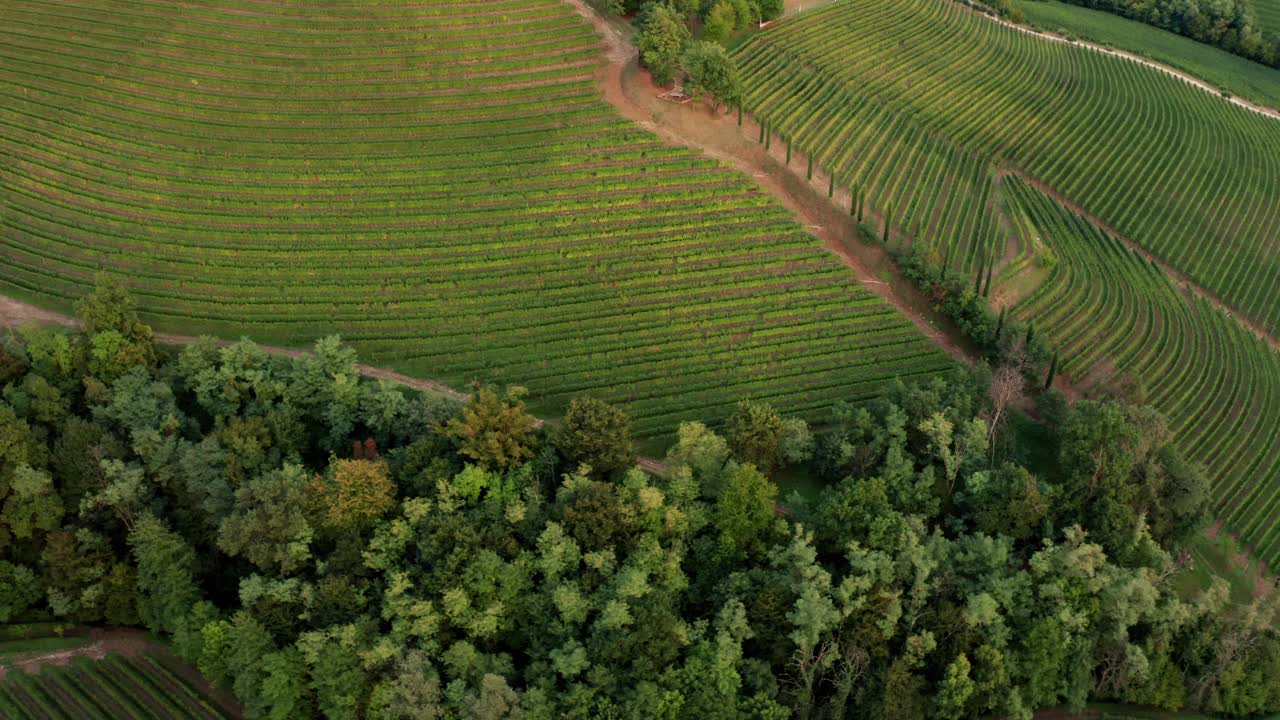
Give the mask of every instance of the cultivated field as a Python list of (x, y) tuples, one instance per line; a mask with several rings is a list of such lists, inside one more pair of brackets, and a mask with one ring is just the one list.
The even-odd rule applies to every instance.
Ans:
[(1205, 464), (1215, 483), (1215, 507), (1227, 526), (1255, 545), (1257, 555), (1272, 565), (1280, 558), (1280, 437), (1273, 421), (1280, 416), (1280, 356), (1215, 308), (1180, 291), (1162, 271), (1074, 213), (1012, 177), (1004, 187), (1021, 213), (1020, 229), (1046, 245), (1058, 260), (1039, 288), (1013, 308), (1016, 315), (1032, 319), (1062, 353), (1062, 370), (1085, 388), (1123, 389), (1127, 376), (1140, 380), (1148, 401), (1168, 417), (1177, 442), (1189, 458)]
[[(1173, 76), (1087, 49), (1044, 40), (984, 18), (958, 4), (944, 0), (846, 0), (788, 19), (755, 36), (736, 51), (749, 87), (746, 108), (816, 158), (844, 185), (865, 186), (871, 206), (888, 212), (900, 233), (959, 243), (951, 262), (966, 269), (997, 241), (983, 201), (997, 168), (1012, 167), (1048, 184), (1270, 330), (1280, 327), (1280, 257), (1275, 243), (1280, 234), (1280, 121), (1238, 108)], [(945, 207), (959, 203), (976, 232), (952, 233)], [(890, 179), (901, 174), (916, 179), (906, 198)]]
[[(891, 377), (934, 373), (950, 362), (902, 316), (849, 279), (849, 271), (745, 177), (688, 151), (665, 146), (600, 102), (593, 76), (600, 50), (589, 26), (560, 0), (350, 4), (319, 9), (312, 3), (227, 0), (178, 4), (148, 0), (9, 0), (0, 9), (0, 291), (59, 307), (83, 293), (99, 271), (125, 281), (159, 329), (252, 336), (266, 342), (299, 343), (336, 330), (371, 362), (459, 384), (475, 379), (526, 385), (547, 411), (580, 392), (625, 404), (644, 435), (671, 431), (679, 420), (714, 418), (743, 396), (768, 399), (787, 411), (819, 418), (832, 399), (873, 395)], [(954, 223), (975, 223), (977, 198), (944, 216)], [(980, 164), (945, 150), (979, 177)]]
[(234, 717), (195, 687), (171, 665), (172, 661), (147, 655), (131, 658), (113, 655), (100, 661), (78, 656), (67, 665), (42, 667), (36, 675), (19, 671), (9, 672), (0, 682), (0, 717), (15, 720), (137, 720), (180, 718), (215, 720)]
[(1192, 74), (1213, 85), (1255, 102), (1272, 107), (1280, 107), (1280, 70), (1257, 63), (1217, 48), (1147, 24), (1107, 12), (1053, 0), (1025, 0), (1017, 3), (1016, 7), (1023, 11), (1028, 20), (1048, 31), (1064, 31), (1083, 39), (1108, 45), (1145, 56)]
[(1036, 179), (1273, 329), (1280, 318), (1280, 187), (1280, 123), (1133, 62), (1043, 39), (999, 25), (945, 0), (846, 0), (783, 22), (761, 33), (737, 50), (749, 87), (746, 107), (836, 175), (838, 185), (858, 188), (894, 225), (896, 242), (929, 242), (937, 261), (975, 273), (986, 258), (998, 258), (997, 299), (1018, 301), (1013, 313), (1036, 324), (1062, 353), (1062, 370), (1080, 390), (1143, 397), (1168, 416), (1180, 447), (1212, 472), (1220, 517), (1269, 563), (1280, 559), (1280, 356), (1228, 314), (1177, 285), (1159, 267), (1019, 178)]

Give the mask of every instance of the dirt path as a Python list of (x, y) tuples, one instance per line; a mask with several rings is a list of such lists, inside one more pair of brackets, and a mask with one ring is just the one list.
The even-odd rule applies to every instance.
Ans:
[[(0, 296), (0, 328), (16, 328), (27, 323), (60, 325), (66, 327), (79, 327), (79, 321), (63, 314), (43, 309), (9, 297)], [(458, 391), (440, 382), (413, 377), (383, 368), (360, 364), (356, 367), (363, 376), (391, 381), (418, 391), (441, 395), (459, 401), (466, 401), (469, 395)], [(155, 340), (162, 344), (183, 345), (195, 342), (196, 336), (166, 333), (155, 333)], [(309, 350), (266, 345), (258, 345), (261, 349), (270, 354), (293, 358), (310, 354)], [(225, 347), (234, 343), (226, 340), (216, 340), (217, 345)]]
[(100, 660), (108, 654), (117, 654), (132, 657), (163, 647), (148, 639), (143, 631), (129, 628), (114, 628), (112, 629), (93, 629), (88, 632), (93, 641), (83, 646), (62, 650), (20, 655), (0, 664), (0, 681), (4, 678), (9, 670), (21, 670), (28, 673), (35, 673), (44, 665), (67, 665), (74, 657), (88, 657), (95, 660)]
[[(980, 357), (972, 346), (943, 316), (931, 310), (928, 300), (895, 272), (886, 250), (860, 241), (857, 229), (847, 210), (850, 200), (848, 188), (839, 188), (830, 200), (823, 189), (830, 179), (816, 169), (811, 182), (785, 167), (785, 145), (779, 141), (768, 150), (751, 138), (758, 137), (758, 126), (748, 118), (739, 129), (735, 114), (715, 113), (704, 103), (675, 104), (659, 99), (662, 89), (653, 85), (647, 74), (639, 69), (637, 52), (621, 28), (599, 15), (582, 0), (564, 0), (596, 28), (604, 41), (606, 62), (596, 74), (602, 96), (623, 115), (670, 142), (696, 150), (752, 176), (761, 187), (776, 198), (850, 268), (855, 278), (905, 315), (918, 329), (954, 358), (973, 363)], [(804, 167), (808, 158), (796, 151), (791, 160), (792, 166)]]
[(969, 2), (958, 0), (963, 5), (967, 5), (975, 12), (998, 24), (1054, 42), (1082, 47), (1104, 54), (1129, 60), (1177, 78), (1199, 89), (1224, 99), (1242, 108), (1276, 119), (1280, 119), (1280, 110), (1263, 105), (1235, 96), (1224, 97), (1221, 90), (1193, 75), (1134, 53), (1082, 40), (1074, 40), (1053, 32), (1039, 30), (1010, 22), (998, 16), (995, 10), (979, 2)]
[[(0, 296), (0, 329), (13, 329), (29, 323), (75, 327), (79, 327), (79, 321), (66, 315), (34, 306), (10, 297)], [(461, 402), (467, 401), (470, 396), (438, 381), (413, 377), (388, 369), (357, 363), (357, 369), (363, 376), (393, 382), (418, 391), (440, 395)], [(261, 349), (270, 354), (292, 358), (311, 354), (309, 350), (267, 345), (257, 345)], [(153, 336), (158, 343), (172, 345), (184, 345), (199, 339), (194, 336), (166, 333), (157, 333)], [(642, 469), (657, 474), (664, 474), (670, 469), (662, 460), (641, 456), (636, 462)], [(223, 347), (234, 344), (230, 341), (215, 339), (216, 344)], [(548, 420), (541, 418), (535, 420), (534, 427), (542, 427)], [(0, 665), (0, 677), (3, 677), (3, 669)]]

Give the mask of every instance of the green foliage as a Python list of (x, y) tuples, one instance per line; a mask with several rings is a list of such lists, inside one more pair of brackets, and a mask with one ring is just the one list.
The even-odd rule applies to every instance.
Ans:
[[(620, 466), (606, 482), (556, 459), (577, 449), (601, 458), (624, 450), (626, 416), (603, 404), (582, 402), (562, 435), (534, 433), (517, 398), (476, 399), (470, 408), (401, 404), (392, 388), (345, 375), (355, 359), (334, 343), (307, 360), (261, 362), (249, 344), (222, 355), (200, 347), (121, 376), (96, 402), (68, 404), (53, 426), (38, 418), (23, 390), (6, 393), (3, 455), (7, 497), (57, 502), (77, 493), (88, 510), (0, 548), (0, 611), (84, 622), (142, 622), (240, 700), (247, 716), (271, 718), (634, 717), (1025, 717), (1036, 708), (1099, 699), (1255, 715), (1280, 709), (1271, 681), (1280, 669), (1279, 606), (1267, 598), (1231, 606), (1224, 586), (1186, 597), (1177, 593), (1177, 543), (1199, 531), (1208, 494), (1202, 472), (1182, 461), (1167, 421), (1150, 408), (1112, 402), (1041, 403), (1042, 422), (1022, 417), (1004, 440), (988, 448), (992, 374), (977, 367), (923, 382), (888, 382), (877, 399), (842, 403), (816, 439), (805, 422), (757, 402), (741, 403), (722, 438), (698, 423), (682, 423), (662, 476)], [(738, 453), (801, 463), (829, 482), (816, 500), (779, 511), (776, 486)], [(459, 426), (522, 429), (520, 459), (481, 467), (470, 454)], [(330, 451), (368, 436), (364, 417), (432, 417), (426, 430), (385, 429), (375, 457), (340, 458)], [(371, 414), (360, 401), (345, 436), (329, 407), (290, 395), (295, 382), (347, 409), (349, 397), (376, 398)], [(202, 393), (197, 378), (222, 369), (262, 390)], [(74, 457), (47, 463), (50, 448), (65, 448)], [(102, 447), (115, 455), (87, 465)], [(1034, 473), (1021, 460), (1041, 456)], [(39, 385), (14, 377), (10, 388)]]
[(699, 98), (706, 94), (714, 100), (716, 110), (722, 104), (733, 105), (741, 101), (742, 85), (733, 61), (721, 46), (713, 42), (702, 41), (689, 44), (680, 59), (681, 67), (685, 75), (684, 89), (692, 97)]
[(556, 447), (572, 467), (586, 463), (597, 476), (603, 477), (632, 466), (635, 459), (632, 439), (631, 420), (621, 409), (604, 402), (588, 397), (571, 400), (563, 419), (563, 426), (555, 438)]
[(242, 555), (266, 572), (277, 572), (287, 575), (302, 567), (311, 557), (309, 545), (314, 534), (306, 512), (310, 496), (309, 479), (304, 469), (295, 465), (287, 465), (282, 469), (267, 472), (248, 481), (236, 490), (234, 510), (221, 522), (218, 534), (218, 547), (230, 556)]
[(30, 568), (0, 559), (0, 623), (7, 623), (19, 617), (41, 597), (41, 588), (34, 573)]
[(775, 506), (778, 492), (777, 486), (750, 464), (736, 466), (727, 473), (723, 488), (715, 502), (714, 517), (715, 525), (720, 531), (720, 541), (723, 546), (733, 552), (758, 553), (770, 544), (777, 527)]
[[(702, 37), (704, 41), (722, 46), (733, 34), (738, 27), (739, 21), (733, 3), (724, 0), (720, 0), (713, 4), (705, 19)], [(689, 63), (686, 59), (683, 64), (688, 67)], [(690, 51), (686, 51), (686, 57)]]
[(638, 45), (641, 59), (652, 75), (655, 82), (660, 85), (670, 84), (675, 79), (684, 45), (692, 38), (683, 17), (675, 10), (662, 3), (655, 3), (652, 9), (647, 15), (639, 38)]
[(9, 481), (10, 492), (0, 512), (0, 521), (3, 525), (0, 535), (7, 533), (18, 539), (31, 538), (39, 532), (53, 530), (59, 526), (64, 510), (49, 473), (24, 464), (18, 466)]
[(186, 614), (201, 597), (195, 573), (196, 559), (193, 549), (154, 516), (144, 514), (128, 533), (128, 541), (137, 569), (138, 610), (142, 620), (152, 632), (171, 634), (179, 628)]
[(739, 402), (726, 424), (726, 439), (736, 458), (742, 462), (751, 464), (763, 471), (768, 472), (782, 465), (784, 460), (784, 443), (788, 436), (788, 428), (781, 414), (768, 403), (743, 400)]
[(1263, 30), (1254, 13), (1252, 5), (1242, 0), (1229, 0), (1214, 2), (1195, 0), (1180, 5), (1170, 2), (1144, 3), (1133, 0), (1065, 0), (1088, 7), (1103, 10), (1153, 25), (1273, 67), (1280, 65), (1280, 42), (1272, 35), (1264, 35)]
[(455, 444), (461, 454), (486, 468), (501, 471), (509, 470), (533, 456), (532, 443), (534, 419), (526, 410), (522, 400), (523, 388), (511, 387), (501, 398), (493, 388), (479, 388), (464, 408), (461, 417), (450, 419), (446, 427), (446, 434)]

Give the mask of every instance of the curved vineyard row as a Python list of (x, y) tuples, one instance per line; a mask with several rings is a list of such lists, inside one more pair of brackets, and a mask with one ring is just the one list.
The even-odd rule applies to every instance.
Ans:
[(164, 659), (145, 655), (131, 658), (113, 655), (98, 661), (79, 656), (66, 666), (45, 666), (35, 676), (13, 670), (0, 684), (0, 717), (16, 720), (148, 720), (152, 718), (190, 718), (200, 720), (220, 720), (234, 717), (201, 690), (191, 684)]
[[(1280, 324), (1280, 123), (1191, 88), (1172, 76), (1079, 47), (1047, 41), (989, 21), (949, 0), (838, 0), (828, 6), (798, 15), (759, 33), (735, 52), (747, 85), (745, 108), (821, 162), (841, 184), (862, 187), (872, 205), (887, 214), (900, 232), (955, 244), (953, 255), (965, 269), (998, 244), (989, 200), (995, 167), (1011, 165), (1051, 186), (1273, 332)], [(906, 172), (915, 180), (908, 191), (893, 179)], [(948, 222), (947, 205), (958, 206), (961, 222)]]
[(596, 91), (597, 39), (587, 24), (559, 0), (511, 0), (326, 6), (321, 13), (310, 3), (218, 0), (176, 4), (148, 0), (13, 0), (0, 7), (0, 291), (63, 307), (102, 272), (127, 284), (157, 327), (300, 343), (337, 331), (374, 362), (461, 385), (471, 380), (525, 384), (546, 410), (584, 391), (628, 406), (642, 434), (669, 432), (680, 419), (713, 417), (743, 395), (770, 400), (790, 412), (820, 417), (832, 397), (870, 396), (890, 377), (935, 373), (950, 362), (898, 313), (850, 281), (846, 269), (743, 176), (686, 150), (668, 147), (617, 117)]
[(1175, 286), (1163, 272), (1107, 234), (1015, 178), (1007, 178), (1005, 187), (1011, 201), (1028, 221), (1027, 227), (1057, 258), (1040, 287), (1014, 307), (1014, 314), (1033, 321), (1062, 353), (1062, 370), (1080, 386), (1113, 389), (1140, 384), (1148, 401), (1168, 416), (1175, 440), (1189, 458), (1202, 463), (1214, 473), (1216, 509), (1226, 525), (1254, 545), (1257, 555), (1271, 564), (1280, 561), (1280, 441), (1273, 420), (1280, 416), (1280, 356), (1221, 312)]

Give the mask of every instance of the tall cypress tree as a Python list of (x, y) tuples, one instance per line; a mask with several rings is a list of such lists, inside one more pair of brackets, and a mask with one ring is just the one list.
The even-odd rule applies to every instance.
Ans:
[(785, 164), (789, 166), (792, 156), (792, 140), (789, 138), (787, 138), (786, 143), (787, 143), (786, 150), (786, 159)]
[(986, 263), (985, 255), (982, 262), (977, 270), (974, 289), (975, 296), (981, 294), (981, 288), (982, 284), (984, 267)]
[(991, 287), (992, 277), (995, 261), (994, 256), (987, 265), (986, 276), (986, 282), (982, 293), (983, 297), (988, 297)]
[(995, 333), (995, 340), (998, 342), (1001, 336), (1006, 314), (1007, 306), (1002, 306), (1000, 310), (997, 326)]
[(811, 181), (813, 173), (813, 158), (811, 153), (808, 158), (807, 174), (806, 179)]
[(1059, 356), (1056, 351), (1053, 356), (1044, 387), (1047, 391), (1052, 385), (1058, 368)]
[(833, 197), (834, 191), (835, 179), (834, 174), (830, 174), (829, 179), (828, 198)]
[(887, 209), (884, 222), (882, 244), (887, 246), (889, 242), (890, 234), (891, 215)]

